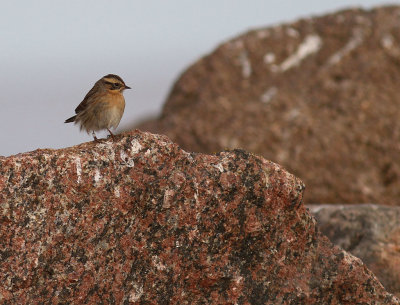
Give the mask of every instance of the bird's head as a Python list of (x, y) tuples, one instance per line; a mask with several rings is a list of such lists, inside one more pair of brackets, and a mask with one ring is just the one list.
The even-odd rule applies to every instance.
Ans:
[(104, 87), (108, 90), (113, 93), (121, 93), (126, 89), (131, 89), (130, 87), (126, 85), (122, 79), (122, 78), (117, 75), (111, 74), (107, 74), (109, 75), (104, 76), (100, 81)]

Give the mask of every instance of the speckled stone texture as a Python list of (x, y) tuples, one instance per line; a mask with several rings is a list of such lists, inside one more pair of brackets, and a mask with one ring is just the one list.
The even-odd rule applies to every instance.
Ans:
[(400, 205), (400, 185), (400, 6), (393, 6), (367, 10), (355, 9), (248, 32), (221, 45), (213, 52), (194, 63), (179, 79), (172, 89), (159, 119), (143, 124), (138, 128), (165, 134), (185, 149), (192, 151), (211, 153), (228, 148), (243, 148), (282, 165), (305, 182), (308, 190), (304, 201), (308, 203), (366, 203), (375, 202), (388, 205)]
[(302, 205), (303, 183), (278, 165), (241, 150), (223, 152), (213, 155), (187, 153), (164, 137), (136, 131), (113, 142), (90, 143), (59, 150), (40, 150), (0, 159), (0, 304), (400, 304), (399, 300), (385, 291), (374, 275), (356, 258), (333, 245), (317, 231), (314, 220)]
[(323, 234), (325, 234), (332, 242), (360, 258), (366, 265), (376, 275), (387, 290), (395, 294), (400, 297), (400, 207), (387, 206), (368, 204), (361, 205), (310, 205), (308, 207), (317, 220), (318, 226)]

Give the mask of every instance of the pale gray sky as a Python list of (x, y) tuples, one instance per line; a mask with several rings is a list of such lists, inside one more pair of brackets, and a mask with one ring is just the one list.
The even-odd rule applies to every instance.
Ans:
[[(84, 141), (90, 141), (91, 137), (71, 124), (63, 124), (64, 120), (74, 114), (74, 110), (87, 92), (99, 78), (109, 73), (119, 74), (132, 89), (125, 92), (127, 104), (120, 126), (129, 125), (145, 116), (159, 113), (163, 102), (172, 84), (183, 70), (200, 57), (212, 51), (217, 45), (247, 30), (322, 14), (349, 7), (360, 6), (367, 8), (390, 3), (386, 1), (361, 0), (357, 1), (347, 0), (326, 1), (316, 0), (204, 0), (200, 1), (174, 0), (163, 1), (115, 0), (58, 1), (52, 0), (30, 1), (1, 1), (0, 18), (0, 155), (6, 156), (39, 148), (59, 148), (74, 145)], [(391, 1), (392, 4), (400, 4), (400, 1)]]

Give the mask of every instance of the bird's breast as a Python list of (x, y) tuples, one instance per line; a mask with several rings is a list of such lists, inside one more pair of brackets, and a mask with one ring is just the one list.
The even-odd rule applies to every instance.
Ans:
[(125, 107), (125, 100), (123, 95), (119, 93), (117, 94), (110, 94), (109, 99), (109, 107), (117, 108), (123, 112)]
[(118, 126), (124, 111), (125, 105), (125, 100), (122, 94), (117, 95), (116, 93), (115, 95), (111, 96), (109, 100), (108, 107), (107, 116), (108, 120), (108, 127), (114, 126), (112, 127), (116, 128)]

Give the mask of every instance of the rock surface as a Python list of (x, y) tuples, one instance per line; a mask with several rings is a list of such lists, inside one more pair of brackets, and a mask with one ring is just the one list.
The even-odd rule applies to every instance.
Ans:
[(377, 202), (381, 204), (396, 205), (400, 196), (400, 89), (400, 6), (378, 8), (370, 11), (358, 9), (343, 11), (321, 17), (301, 20), (293, 23), (251, 31), (225, 43), (190, 67), (179, 79), (174, 86), (158, 120), (143, 124), (138, 128), (165, 134), (187, 150), (210, 153), (224, 149), (240, 147), (283, 165), (291, 172), (302, 178), (308, 189), (305, 199), (306, 203), (362, 203)]
[(312, 205), (308, 206), (311, 212), (317, 220), (320, 230), (335, 244), (348, 251), (362, 260), (370, 270), (372, 270), (387, 290), (400, 296), (400, 207), (391, 207), (378, 205), (367, 204), (363, 205)]
[(58, 150), (39, 150), (0, 159), (0, 303), (5, 304), (356, 304), (400, 304), (399, 300), (387, 292), (372, 273), (356, 258), (332, 244), (316, 230), (315, 222), (302, 204), (303, 183), (276, 164), (240, 150), (210, 155), (187, 153), (164, 137), (136, 131), (114, 142), (86, 143), (75, 147)]

